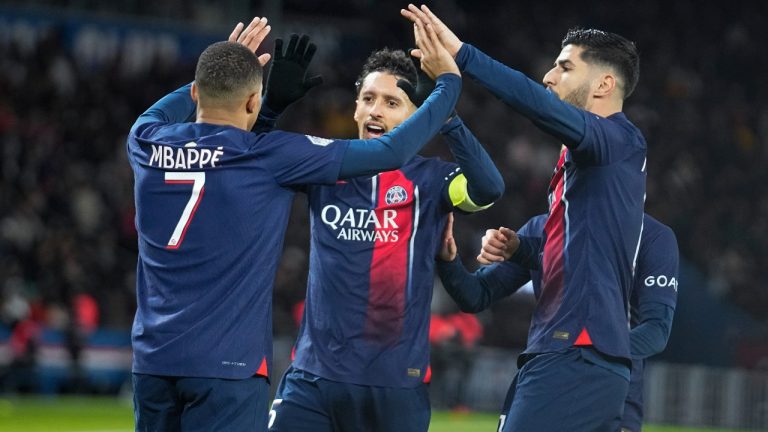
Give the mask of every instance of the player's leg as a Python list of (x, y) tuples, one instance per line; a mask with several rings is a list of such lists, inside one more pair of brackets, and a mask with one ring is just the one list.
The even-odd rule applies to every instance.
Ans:
[(618, 427), (614, 429), (623, 432), (637, 432), (641, 431), (642, 423), (642, 405), (638, 405), (638, 400), (625, 400), (624, 411), (622, 417), (616, 424), (620, 424), (620, 428)]
[[(633, 360), (633, 365), (628, 394), (625, 401), (623, 415), (620, 422), (622, 432), (639, 432), (641, 429), (643, 414), (643, 382), (644, 360)], [(619, 430), (618, 426), (615, 430)]]
[(328, 414), (327, 404), (319, 387), (320, 378), (310, 373), (289, 367), (283, 376), (279, 384), (269, 415), (269, 432), (275, 432), (279, 431), (286, 432), (332, 432), (331, 421)]
[(134, 398), (135, 431), (166, 431), (173, 432), (181, 430), (181, 417), (183, 405), (176, 396), (175, 383), (178, 377), (167, 377), (133, 373), (132, 378)]
[(552, 353), (540, 354), (528, 361), (522, 368), (519, 375), (514, 397), (502, 431), (509, 432), (515, 431), (542, 432), (565, 430), (573, 432), (616, 432), (612, 428), (617, 418), (621, 416), (625, 396), (628, 389), (628, 381), (616, 372), (595, 363), (583, 355), (580, 349), (575, 348), (562, 353)]
[(503, 430), (510, 408), (515, 396), (515, 392), (517, 384), (518, 378), (519, 373), (516, 373), (511, 383), (500, 412), (499, 422), (496, 427), (497, 432), (501, 432)]
[(394, 388), (371, 386), (364, 386), (335, 382), (324, 380), (322, 384), (324, 390), (332, 402), (332, 419), (335, 432), (352, 432), (359, 431), (384, 432), (394, 431), (405, 432), (427, 432), (429, 425), (431, 413), (427, 384), (422, 384), (414, 388)]
[(231, 379), (199, 378), (180, 378), (177, 384), (179, 398), (185, 403), (181, 421), (182, 428), (185, 432), (198, 431), (227, 431), (238, 432), (267, 431), (267, 410), (269, 395), (269, 385), (266, 378), (259, 376), (254, 376), (249, 378), (237, 380)]

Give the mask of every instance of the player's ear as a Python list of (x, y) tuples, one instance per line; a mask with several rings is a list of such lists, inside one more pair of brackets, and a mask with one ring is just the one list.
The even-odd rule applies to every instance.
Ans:
[(259, 111), (261, 107), (261, 99), (259, 93), (251, 93), (246, 103), (246, 109), (248, 114), (252, 114)]
[(617, 85), (617, 81), (615, 75), (611, 73), (604, 73), (599, 76), (596, 88), (593, 93), (594, 97), (598, 98), (602, 98), (607, 97), (613, 94), (616, 90)]
[(197, 104), (198, 102), (198, 89), (196, 84), (197, 83), (193, 81), (190, 90), (190, 94), (193, 101)]
[(359, 116), (357, 107), (359, 104), (359, 94), (358, 97), (355, 98), (355, 102), (356, 108), (354, 111), (353, 116), (353, 120), (356, 122), (360, 121), (358, 120)]

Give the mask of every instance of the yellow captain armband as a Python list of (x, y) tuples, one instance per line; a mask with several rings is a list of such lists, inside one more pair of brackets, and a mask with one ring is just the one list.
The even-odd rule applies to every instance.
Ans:
[(466, 212), (477, 212), (488, 208), (494, 204), (492, 203), (482, 206), (478, 205), (472, 201), (468, 193), (467, 184), (467, 180), (464, 174), (459, 174), (451, 181), (448, 187), (449, 197), (454, 207), (455, 207)]

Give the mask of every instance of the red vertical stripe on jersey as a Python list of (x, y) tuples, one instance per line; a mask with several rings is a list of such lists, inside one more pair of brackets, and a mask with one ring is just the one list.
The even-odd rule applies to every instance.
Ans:
[(565, 220), (564, 183), (565, 169), (564, 165), (567, 149), (563, 148), (556, 169), (550, 183), (550, 211), (544, 227), (546, 241), (544, 248), (542, 262), (542, 278), (541, 297), (538, 303), (543, 306), (544, 317), (549, 318), (555, 314), (561, 303), (564, 285), (564, 274)]
[[(414, 184), (398, 170), (381, 173), (378, 177), (377, 205), (375, 212), (381, 227), (376, 227), (377, 235), (374, 245), (370, 270), (370, 279), (365, 334), (368, 339), (384, 345), (394, 344), (399, 340), (405, 316), (405, 301), (408, 278), (409, 242), (413, 227)], [(407, 198), (401, 193), (390, 194), (389, 205), (387, 201), (388, 192), (405, 191)], [(397, 239), (392, 238), (396, 232)]]

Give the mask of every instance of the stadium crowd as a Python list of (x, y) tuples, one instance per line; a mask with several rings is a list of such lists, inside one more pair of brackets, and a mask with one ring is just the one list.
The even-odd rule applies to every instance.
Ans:
[[(543, 5), (525, 4), (510, 8), (497, 1), (482, 9), (467, 9), (456, 1), (442, 4), (456, 29), (468, 41), (534, 77), (546, 72), (560, 43), (555, 38), (576, 22), (618, 30), (637, 41), (642, 57), (640, 85), (625, 107), (627, 114), (643, 131), (649, 144), (647, 211), (676, 230), (682, 257), (708, 276), (710, 286), (689, 289), (715, 290), (718, 295), (752, 314), (763, 326), (768, 326), (768, 275), (762, 270), (768, 266), (768, 189), (760, 176), (768, 165), (768, 58), (754, 53), (768, 31), (759, 20), (767, 14), (768, 4), (744, 6), (706, 2), (692, 11), (694, 2), (654, 3), (621, 2), (624, 7), (588, 10), (572, 5), (553, 15)], [(126, 67), (130, 57), (120, 52), (96, 68), (67, 46), (55, 27), (41, 37), (31, 39), (5, 32), (0, 37), (0, 274), (2, 320), (8, 327), (29, 319), (49, 327), (88, 331), (96, 326), (129, 329), (135, 307), (136, 234), (134, 224), (132, 175), (125, 154), (125, 136), (137, 115), (161, 95), (192, 79), (194, 64), (176, 64), (159, 58), (146, 68)], [(515, 228), (546, 209), (545, 194), (559, 147), (521, 117), (511, 122), (502, 104), (467, 80), (457, 109), (485, 146), (506, 179), (506, 195), (482, 216), (457, 218), (456, 236), (465, 263), (472, 263), (485, 229), (503, 225)], [(375, 16), (388, 16), (367, 30), (349, 30), (360, 45), (351, 53), (338, 49), (318, 57), (317, 67), (327, 82), (289, 110), (279, 125), (284, 128), (320, 136), (355, 136), (352, 118), (355, 75), (366, 55), (373, 49), (408, 43), (397, 10), (374, 6)], [(294, 307), (304, 296), (308, 253), (308, 217), (304, 198), (297, 198), (275, 287), (275, 334), (295, 335)], [(480, 344), (517, 348), (524, 346), (531, 306), (529, 300), (514, 299), (501, 303), (480, 318), (485, 328)], [(313, 11), (297, 9), (310, 35), (313, 27), (303, 13), (324, 14), (337, 1)], [(425, 153), (448, 158), (447, 148), (437, 138)], [(452, 305), (437, 295), (435, 313), (451, 313)]]

